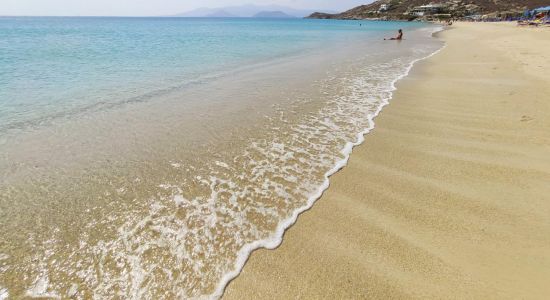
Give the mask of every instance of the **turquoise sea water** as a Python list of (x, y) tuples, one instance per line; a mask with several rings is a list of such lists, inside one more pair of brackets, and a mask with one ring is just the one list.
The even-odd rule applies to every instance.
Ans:
[[(374, 118), (390, 100), (397, 80), (407, 75), (414, 63), (436, 52), (443, 44), (431, 35), (438, 27), (420, 23), (283, 19), (76, 18), (9, 18), (0, 19), (0, 298), (120, 299), (208, 299), (221, 297), (228, 282), (238, 274), (252, 251), (261, 247), (272, 248), (280, 244), (284, 232), (304, 210), (309, 209), (329, 185), (329, 176), (345, 165), (352, 150), (374, 126)], [(405, 31), (405, 41), (384, 41), (382, 37), (393, 36), (400, 27)]]
[(213, 73), (275, 58), (330, 44), (334, 40), (343, 40), (392, 34), (396, 27), (421, 27), (418, 23), (396, 24), (389, 22), (371, 22), (367, 24), (359, 21), (235, 19), (140, 18), (64, 18), (5, 17), (0, 19), (0, 134), (6, 130), (39, 125), (57, 117), (78, 113), (88, 109), (97, 109), (106, 105), (146, 99), (156, 93), (187, 84), (192, 84)]

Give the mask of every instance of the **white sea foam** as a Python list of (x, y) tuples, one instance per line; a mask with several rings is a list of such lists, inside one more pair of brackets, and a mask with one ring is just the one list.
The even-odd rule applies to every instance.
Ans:
[(0, 300), (5, 300), (9, 298), (9, 291), (5, 288), (0, 287)]
[[(354, 147), (362, 144), (365, 140), (364, 136), (370, 132), (375, 126), (374, 120), (380, 113), (385, 106), (388, 105), (393, 93), (396, 89), (396, 83), (408, 75), (414, 65), (418, 62), (429, 58), (439, 53), (445, 46), (445, 45), (431, 53), (421, 58), (416, 59), (410, 62), (404, 72), (400, 74), (391, 82), (388, 96), (382, 99), (376, 110), (367, 118), (369, 125), (357, 134), (357, 138), (355, 142), (347, 142), (341, 152), (345, 157), (336, 163), (332, 169), (325, 173), (323, 184), (318, 187), (317, 191), (309, 196), (307, 204), (293, 212), (292, 216), (281, 222), (277, 228), (275, 235), (271, 238), (257, 241), (245, 245), (239, 252), (238, 258), (235, 263), (235, 269), (225, 274), (220, 281), (214, 293), (210, 296), (213, 298), (219, 298), (223, 295), (225, 288), (229, 282), (239, 275), (250, 255), (253, 251), (262, 248), (271, 249), (275, 249), (282, 243), (285, 230), (296, 223), (299, 215), (311, 208), (329, 186), (331, 176), (346, 166)], [(431, 29), (432, 34), (442, 31), (443, 27), (436, 27)]]
[(177, 206), (183, 206), (185, 202), (187, 202), (189, 201), (182, 196), (178, 194), (174, 196), (174, 202), (175, 202)]
[(33, 298), (42, 298), (61, 299), (61, 298), (57, 293), (48, 291), (49, 287), (49, 281), (48, 276), (47, 274), (42, 276), (37, 279), (32, 287), (27, 290), (26, 295), (27, 296)]
[(228, 168), (230, 167), (226, 164), (226, 163), (218, 161), (215, 161), (215, 163), (216, 165), (227, 169)]
[[(35, 258), (39, 262), (32, 271), (36, 279), (28, 289), (28, 296), (81, 297), (84, 289), (100, 300), (118, 296), (129, 299), (159, 298), (220, 298), (228, 282), (238, 275), (252, 251), (259, 248), (275, 248), (281, 243), (284, 231), (293, 224), (301, 213), (309, 209), (329, 186), (329, 177), (346, 165), (353, 148), (364, 141), (364, 135), (374, 128), (374, 119), (389, 102), (397, 81), (407, 75), (419, 56), (430, 57), (429, 49), (420, 49), (409, 57), (400, 57), (355, 68), (338, 76), (329, 73), (320, 93), (333, 97), (321, 110), (290, 120), (289, 115), (300, 114), (299, 108), (284, 108), (277, 117), (268, 117), (272, 129), (261, 138), (250, 140), (248, 146), (237, 156), (220, 160), (214, 159), (201, 166), (185, 165), (187, 176), (153, 184), (154, 193), (150, 199), (133, 200), (128, 206), (120, 207), (124, 202), (112, 202), (114, 209), (95, 223), (91, 222), (86, 229), (90, 231), (100, 225), (110, 229), (116, 224), (114, 236), (104, 240), (93, 240), (86, 230), (81, 234), (79, 244), (72, 250), (74, 255), (64, 260), (52, 256), (57, 244), (55, 238), (43, 244), (44, 256)], [(125, 196), (141, 184), (143, 180), (134, 180), (134, 186), (115, 187), (113, 195)], [(70, 278), (62, 286), (48, 280), (60, 276)], [(174, 161), (168, 161), (167, 168), (179, 169), (184, 165)]]

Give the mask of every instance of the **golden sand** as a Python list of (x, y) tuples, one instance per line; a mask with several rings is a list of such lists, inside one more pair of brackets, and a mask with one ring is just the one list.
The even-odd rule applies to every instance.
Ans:
[(301, 216), (295, 226), (288, 230), (280, 247), (274, 251), (262, 250), (254, 252), (240, 276), (229, 285), (224, 296), (228, 299), (348, 298), (404, 298), (549, 299), (550, 289), (550, 29), (517, 28), (511, 24), (458, 24), (439, 35), (448, 45), (437, 55), (416, 65), (410, 76), (401, 81), (391, 103), (376, 120), (376, 129), (367, 136), (364, 144), (356, 148), (347, 167), (331, 178), (331, 187), (312, 209)]

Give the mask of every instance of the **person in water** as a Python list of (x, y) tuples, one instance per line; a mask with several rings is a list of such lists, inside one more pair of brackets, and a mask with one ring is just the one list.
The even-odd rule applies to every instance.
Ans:
[[(400, 28), (398, 31), (398, 35), (395, 37), (390, 38), (389, 40), (402, 40), (403, 36), (402, 28), (401, 30)], [(385, 38), (384, 40), (386, 40)]]

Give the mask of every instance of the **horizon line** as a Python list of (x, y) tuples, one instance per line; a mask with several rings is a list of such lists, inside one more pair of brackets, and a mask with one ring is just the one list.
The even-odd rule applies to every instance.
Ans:
[[(123, 15), (118, 16), (116, 15), (0, 15), (0, 18), (9, 17), (17, 17), (21, 18), (34, 17), (46, 17), (75, 18), (75, 17), (90, 18), (96, 17), (103, 18), (207, 18), (211, 19), (234, 18), (250, 18), (269, 19), (269, 17), (240, 16), (220, 17), (198, 16), (189, 16), (167, 15), (152, 16), (148, 15), (137, 16)], [(292, 16), (287, 18), (275, 17), (272, 19), (295, 19), (306, 18), (304, 17)]]

